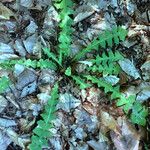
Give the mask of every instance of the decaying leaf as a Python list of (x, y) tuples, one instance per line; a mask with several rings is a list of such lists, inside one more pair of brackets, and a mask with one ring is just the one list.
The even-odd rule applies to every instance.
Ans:
[(142, 72), (144, 80), (149, 81), (150, 81), (150, 54), (147, 58), (147, 60), (141, 67)]
[(101, 120), (101, 124), (106, 127), (110, 130), (114, 131), (115, 133), (120, 134), (119, 129), (119, 127), (116, 120), (108, 113), (104, 111), (101, 110), (100, 113)]
[(139, 73), (137, 69), (135, 67), (133, 63), (133, 61), (132, 63), (129, 59), (125, 59), (123, 60), (119, 60), (119, 64), (124, 72), (126, 72), (128, 75), (133, 77), (134, 79), (141, 78)]
[(137, 131), (134, 126), (133, 126), (126, 120), (127, 119), (122, 117), (118, 118), (118, 123), (120, 126), (121, 134), (119, 137), (115, 132), (111, 131), (110, 136), (111, 134), (111, 138), (117, 150), (139, 150), (139, 143), (140, 137)]
[(8, 145), (12, 142), (10, 138), (3, 132), (2, 131), (1, 129), (0, 131), (0, 148), (3, 150), (7, 150)]
[(59, 104), (58, 102), (57, 108), (59, 109), (63, 109), (64, 111), (69, 112), (71, 111), (71, 109), (75, 108), (81, 104), (81, 101), (77, 99), (72, 95), (68, 93), (64, 93), (66, 94), (61, 94), (60, 97)]
[(15, 16), (13, 12), (8, 8), (5, 6), (0, 2), (0, 19), (2, 19), (9, 20), (11, 16)]
[(20, 136), (13, 130), (10, 128), (6, 129), (5, 131), (9, 137), (14, 143), (18, 145), (24, 149), (25, 149), (25, 147), (30, 141), (30, 139), (28, 135)]

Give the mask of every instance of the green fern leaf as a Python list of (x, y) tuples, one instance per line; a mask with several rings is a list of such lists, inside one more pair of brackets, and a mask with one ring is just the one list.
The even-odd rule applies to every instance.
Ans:
[(136, 102), (132, 107), (132, 112), (130, 117), (132, 122), (140, 125), (145, 126), (146, 124), (146, 118), (148, 115), (148, 109), (147, 109), (143, 106), (142, 105), (140, 102)]
[(120, 27), (116, 27), (111, 30), (113, 31), (106, 31), (98, 37), (98, 39), (93, 40), (87, 47), (79, 52), (78, 53), (74, 58), (74, 60), (78, 60), (82, 57), (86, 55), (85, 54), (93, 50), (98, 50), (99, 45), (100, 46), (104, 48), (106, 48), (106, 44), (108, 44), (108, 46), (112, 47), (113, 39), (115, 44), (119, 44), (119, 40), (123, 41), (125, 38), (127, 34), (127, 31), (124, 29)]
[(41, 150), (43, 146), (47, 146), (48, 145), (47, 140), (48, 142), (48, 138), (52, 137), (52, 133), (50, 131), (51, 127), (52, 129), (53, 127), (52, 121), (56, 118), (55, 117), (56, 106), (58, 102), (58, 84), (55, 84), (54, 88), (52, 89), (50, 101), (49, 99), (48, 102), (46, 106), (45, 107), (44, 111), (41, 115), (43, 119), (44, 120), (41, 120), (37, 122), (38, 126), (33, 130), (34, 135), (31, 138), (31, 144), (29, 146), (30, 150)]
[(71, 76), (74, 81), (75, 79), (76, 83), (77, 84), (78, 84), (80, 88), (80, 89), (84, 89), (90, 87), (92, 85), (87, 83), (86, 83), (84, 79), (82, 79), (78, 76)]
[(99, 79), (96, 77), (88, 75), (83, 76), (87, 78), (88, 81), (89, 79), (92, 83), (97, 84), (98, 87), (104, 88), (104, 92), (106, 93), (111, 92), (112, 94), (111, 95), (111, 99), (115, 99), (120, 98), (120, 95), (119, 86), (113, 87), (112, 85), (101, 79)]
[(0, 67), (2, 67), (4, 69), (9, 69), (13, 67), (15, 62), (19, 61), (17, 60), (12, 60), (12, 62), (9, 60), (3, 60), (5, 61), (0, 61)]
[(62, 66), (60, 62), (59, 63), (59, 59), (57, 59), (56, 55), (54, 53), (50, 52), (50, 49), (48, 48), (43, 48), (44, 53), (51, 59), (53, 60), (61, 66)]
[(121, 96), (117, 103), (117, 106), (122, 106), (124, 111), (126, 112), (124, 113), (128, 113), (130, 109), (132, 109), (133, 104), (135, 101), (136, 95), (130, 95), (127, 99), (125, 96), (121, 95)]
[[(36, 68), (37, 66), (37, 61), (36, 60), (26, 59), (28, 60), (22, 59), (18, 60), (17, 62), (13, 62), (14, 65), (17, 64), (23, 65), (27, 67), (29, 67)], [(12, 63), (11, 60), (10, 62)], [(12, 59), (12, 61), (13, 61), (13, 60)]]
[(3, 76), (0, 78), (0, 94), (4, 92), (4, 90), (5, 90), (9, 87), (10, 81), (7, 77)]
[(73, 14), (72, 5), (73, 7), (73, 2), (70, 0), (56, 0), (56, 1), (55, 5), (58, 10), (60, 10), (59, 18), (60, 20), (59, 26), (61, 30), (60, 34), (59, 35), (58, 42), (59, 40), (59, 46), (58, 44), (59, 50), (59, 63), (62, 64), (63, 57), (68, 57), (70, 54), (71, 46), (70, 48), (72, 40), (71, 37), (73, 30), (71, 27), (71, 26), (73, 23), (72, 17), (71, 19), (70, 16), (71, 15)]
[(47, 60), (39, 59), (41, 60), (34, 60), (26, 59), (28, 60), (24, 59), (19, 59), (21, 60), (8, 60), (0, 62), (1, 67), (4, 68), (8, 69), (12, 69), (12, 68), (15, 64), (19, 64), (27, 67), (37, 68), (44, 69), (48, 68), (51, 69), (56, 70), (57, 68), (56, 64), (51, 61)]
[(47, 60), (39, 59), (41, 60), (37, 61), (37, 68), (46, 69), (58, 70), (57, 69), (57, 68), (56, 64), (51, 61), (50, 61), (46, 59)]
[(123, 57), (118, 51), (113, 53), (112, 51), (109, 51), (107, 56), (105, 52), (103, 52), (102, 56), (97, 55), (95, 59), (90, 60), (90, 62), (94, 65), (90, 65), (92, 66), (86, 68), (88, 71), (97, 72), (103, 73), (103, 75), (115, 74), (119, 74), (119, 73), (121, 70), (118, 64), (116, 63), (118, 60), (122, 60), (123, 58)]

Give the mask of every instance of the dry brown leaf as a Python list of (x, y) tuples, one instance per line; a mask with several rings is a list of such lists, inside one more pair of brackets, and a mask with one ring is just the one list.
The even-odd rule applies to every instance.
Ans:
[(101, 110), (100, 113), (101, 120), (102, 126), (104, 126), (110, 130), (111, 130), (120, 135), (119, 126), (117, 122), (110, 114), (106, 112)]
[(92, 115), (96, 115), (97, 113), (96, 108), (89, 102), (84, 102), (82, 107), (90, 114)]
[(8, 8), (1, 3), (0, 4), (0, 19), (2, 19), (9, 20), (11, 16), (14, 16), (15, 18), (15, 14)]
[(112, 140), (117, 150), (139, 150), (139, 147), (140, 135), (136, 129), (135, 128), (135, 127), (130, 124), (125, 117), (119, 117), (118, 120), (118, 124), (120, 125), (121, 135), (119, 136), (114, 132), (112, 131), (110, 134)]

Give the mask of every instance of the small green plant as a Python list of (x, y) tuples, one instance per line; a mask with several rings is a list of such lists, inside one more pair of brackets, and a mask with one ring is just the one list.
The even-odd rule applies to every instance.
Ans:
[(51, 131), (49, 130), (53, 128), (53, 126), (52, 121), (54, 120), (56, 116), (55, 117), (56, 106), (58, 102), (58, 84), (56, 83), (53, 88), (51, 92), (51, 97), (48, 101), (47, 104), (44, 109), (43, 113), (41, 114), (42, 120), (40, 120), (37, 122), (38, 126), (33, 130), (33, 135), (31, 139), (31, 144), (29, 146), (30, 149), (33, 150), (41, 150), (43, 146), (47, 146), (48, 145), (47, 141), (52, 135)]
[[(129, 115), (132, 122), (144, 126), (146, 123), (146, 117), (148, 113), (147, 109), (140, 103), (136, 101), (136, 96), (134, 95), (127, 97), (120, 92), (120, 85), (112, 85), (103, 79), (102, 77), (105, 77), (109, 75), (114, 75), (118, 76), (121, 71), (121, 69), (117, 62), (120, 60), (124, 59), (123, 55), (118, 51), (111, 51), (111, 50), (103, 52), (102, 55), (98, 55), (96, 51), (98, 51), (100, 47), (105, 48), (112, 48), (113, 44), (118, 45), (120, 41), (124, 41), (127, 34), (127, 31), (119, 26), (112, 29), (111, 31), (107, 30), (95, 39), (85, 48), (79, 51), (75, 56), (71, 57), (71, 44), (72, 40), (71, 36), (73, 31), (72, 25), (73, 21), (71, 17), (73, 13), (73, 2), (70, 0), (56, 0), (54, 5), (58, 11), (60, 20), (59, 25), (60, 30), (58, 39), (59, 43), (57, 48), (55, 52), (50, 50), (50, 48), (43, 48), (43, 53), (49, 58), (45, 60), (41, 58), (40, 60), (21, 59), (19, 60), (9, 60), (0, 62), (2, 68), (10, 68), (16, 64), (20, 64), (29, 67), (38, 68), (42, 69), (47, 68), (52, 69), (56, 71), (60, 71), (62, 76), (63, 77), (71, 79), (78, 85), (80, 89), (88, 88), (91, 86), (96, 86), (104, 90), (105, 93), (109, 96), (111, 100), (116, 100), (117, 106), (121, 106), (126, 114)], [(51, 95), (51, 100), (49, 100), (42, 114), (42, 120), (38, 121), (38, 125), (33, 131), (33, 135), (31, 139), (30, 149), (35, 150), (42, 149), (42, 146), (47, 146), (47, 141), (51, 136), (50, 128), (53, 128), (52, 120), (55, 119), (54, 114), (56, 109), (56, 105), (58, 100), (58, 85), (56, 84), (53, 89)], [(81, 75), (77, 72), (75, 68), (80, 60), (84, 60), (88, 61), (91, 65), (88, 65)], [(82, 58), (86, 58), (86, 54), (94, 51), (93, 56), (87, 60)]]
[(0, 78), (0, 94), (4, 92), (4, 90), (8, 88), (9, 86), (10, 81), (9, 80), (7, 77), (3, 76)]

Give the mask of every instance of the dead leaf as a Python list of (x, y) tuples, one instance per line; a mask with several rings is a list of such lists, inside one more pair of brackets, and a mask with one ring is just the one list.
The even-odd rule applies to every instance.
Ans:
[(15, 14), (8, 8), (1, 3), (0, 4), (0, 19), (2, 19), (9, 20), (11, 16), (14, 16), (15, 18)]
[(108, 113), (104, 111), (101, 110), (100, 114), (101, 118), (101, 121), (102, 125), (106, 127), (110, 130), (111, 130), (120, 135), (119, 127), (116, 120)]
[(2, 130), (0, 130), (0, 148), (3, 150), (7, 150), (8, 145), (12, 142), (10, 138), (4, 133), (3, 134)]
[(118, 118), (118, 124), (120, 125), (121, 135), (119, 136), (114, 132), (112, 131), (110, 134), (111, 138), (114, 143), (115, 146), (117, 150), (139, 150), (139, 146), (140, 136), (134, 126), (133, 126), (127, 121), (125, 117), (122, 117)]
[(88, 113), (92, 115), (96, 115), (97, 113), (96, 108), (89, 102), (84, 102), (82, 106)]

